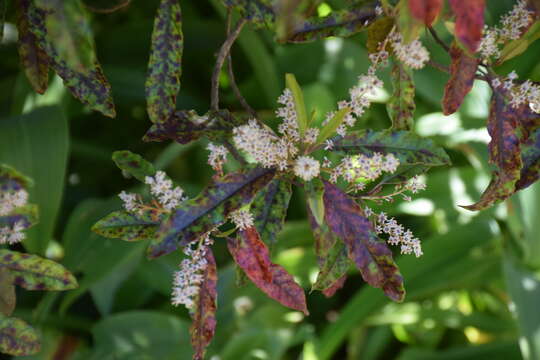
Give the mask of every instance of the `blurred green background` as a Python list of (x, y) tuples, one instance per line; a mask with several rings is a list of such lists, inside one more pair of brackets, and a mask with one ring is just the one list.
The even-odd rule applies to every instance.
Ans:
[[(390, 303), (379, 290), (366, 286), (357, 271), (352, 270), (344, 288), (329, 300), (317, 292), (308, 295), (309, 318), (285, 308), (267, 298), (253, 286), (236, 287), (234, 266), (224, 244), (217, 241), (214, 252), (219, 266), (218, 328), (207, 357), (214, 360), (281, 359), (324, 360), (328, 359), (397, 360), (452, 359), (540, 359), (540, 186), (534, 185), (500, 206), (476, 214), (456, 207), (473, 203), (490, 180), (486, 143), (490, 140), (485, 128), (490, 90), (484, 83), (476, 83), (458, 114), (444, 118), (439, 105), (447, 75), (428, 67), (415, 73), (417, 104), (415, 130), (444, 146), (452, 159), (453, 167), (432, 170), (427, 177), (428, 188), (411, 203), (398, 201), (385, 209), (423, 240), (424, 256), (418, 259), (410, 256), (398, 257), (408, 293), (404, 304)], [(134, 1), (128, 7), (111, 14), (92, 14), (98, 57), (111, 84), (118, 116), (113, 120), (87, 110), (67, 93), (58, 77), (53, 77), (46, 95), (34, 95), (21, 69), (17, 55), (13, 8), (9, 0), (4, 39), (0, 46), (0, 159), (36, 180), (30, 199), (40, 206), (40, 223), (29, 234), (25, 249), (60, 261), (79, 277), (80, 289), (64, 293), (19, 292), (15, 315), (35, 325), (43, 334), (43, 353), (23, 359), (191, 359), (188, 311), (170, 306), (172, 274), (181, 260), (176, 253), (149, 262), (143, 255), (145, 245), (106, 239), (90, 232), (91, 225), (105, 214), (120, 207), (119, 191), (138, 187), (134, 179), (125, 179), (110, 159), (112, 151), (127, 149), (142, 155), (166, 171), (193, 197), (211, 178), (204, 141), (187, 146), (140, 141), (150, 124), (145, 111), (144, 85), (153, 20), (158, 1)], [(248, 25), (233, 48), (235, 76), (246, 99), (271, 124), (276, 100), (284, 85), (284, 73), (294, 73), (304, 90), (307, 104), (321, 114), (333, 109), (368, 66), (364, 33), (347, 39), (332, 38), (307, 44), (277, 45), (268, 31), (256, 31)], [(224, 38), (225, 9), (218, 0), (181, 1), (185, 41), (181, 90), (177, 108), (204, 112), (209, 108), (210, 80), (215, 54)], [(286, 225), (273, 252), (273, 260), (287, 268), (307, 290), (317, 274), (310, 230), (305, 218), (301, 192), (294, 193)], [(539, 42), (496, 71), (505, 74), (515, 68), (520, 77), (540, 80)], [(387, 71), (382, 77), (387, 85), (358, 126), (380, 129), (390, 126), (385, 104), (392, 90)], [(243, 115), (224, 72), (220, 78), (222, 105)], [(514, 1), (488, 1), (487, 22), (492, 23), (513, 6)], [(437, 62), (448, 64), (448, 58), (428, 35), (423, 40)], [(326, 1), (320, 10), (342, 7), (347, 1)], [(110, 7), (109, 1), (87, 0), (93, 7)], [(448, 43), (451, 38), (441, 23), (436, 28)]]

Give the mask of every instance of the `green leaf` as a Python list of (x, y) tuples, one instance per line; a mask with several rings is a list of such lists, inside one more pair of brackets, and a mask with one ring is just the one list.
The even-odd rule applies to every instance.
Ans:
[(15, 4), (17, 11), (18, 48), (19, 56), (27, 77), (33, 89), (42, 95), (46, 90), (48, 86), (49, 64), (49, 60), (48, 56), (45, 52), (38, 44), (38, 40), (31, 30), (27, 15), (28, 10), (32, 0), (16, 0)]
[(2, 314), (6, 316), (10, 316), (15, 308), (16, 302), (15, 286), (13, 285), (14, 280), (13, 276), (9, 270), (5, 268), (0, 266), (0, 317)]
[(197, 239), (206, 233), (227, 221), (228, 214), (251, 202), (254, 196), (274, 178), (274, 170), (258, 168), (246, 172), (231, 173), (218, 180), (195, 198), (186, 201), (169, 216), (162, 224), (157, 233), (157, 238), (152, 241), (148, 249), (149, 258), (155, 258), (173, 251)]
[(317, 138), (316, 144), (321, 144), (327, 139), (334, 135), (335, 135), (336, 129), (341, 125), (344, 120), (346, 115), (351, 111), (350, 108), (344, 108), (337, 111), (330, 121), (322, 128)]
[(116, 211), (108, 215), (93, 225), (92, 230), (93, 231), (102, 236), (109, 238), (118, 238), (127, 241), (136, 241), (153, 239), (162, 219), (164, 218), (164, 214), (153, 214), (146, 211), (141, 214), (135, 214), (122, 210)]
[(261, 26), (273, 27), (276, 16), (273, 9), (273, 5), (271, 0), (222, 0), (223, 4), (227, 7), (231, 8), (239, 12), (241, 16), (256, 25)]
[(286, 85), (288, 89), (292, 92), (295, 108), (296, 114), (296, 118), (298, 126), (300, 136), (302, 137), (308, 127), (309, 121), (305, 105), (303, 93), (293, 74), (286, 74)]
[(176, 109), (176, 97), (180, 89), (180, 80), (182, 69), (181, 63), (183, 50), (182, 15), (180, 6), (177, 0), (162, 0), (158, 9), (154, 24), (150, 57), (148, 68), (148, 76), (145, 84), (147, 103), (147, 108), (150, 119), (153, 123), (157, 123), (165, 121), (173, 114)]
[(501, 51), (500, 57), (497, 60), (495, 65), (499, 65), (521, 54), (535, 41), (540, 38), (540, 21), (536, 20), (529, 28), (519, 39), (513, 40), (506, 44)]
[(16, 190), (22, 187), (26, 190), (34, 185), (32, 180), (21, 173), (12, 167), (6, 164), (0, 164), (0, 183), (4, 191)]
[[(112, 100), (110, 87), (97, 60), (90, 64), (85, 63), (96, 55), (85, 54), (84, 59), (78, 58), (78, 62), (83, 61), (78, 68), (69, 64), (77, 61), (70, 57), (66, 58), (70, 53), (61, 53), (57, 46), (65, 46), (58, 43), (58, 39), (51, 39), (49, 32), (50, 22), (61, 27), (60, 23), (56, 24), (57, 16), (62, 16), (64, 9), (59, 9), (63, 3), (69, 3), (69, 10), (76, 19), (81, 22), (82, 29), (75, 30), (71, 28), (58, 30), (60, 36), (64, 36), (63, 32), (78, 31), (89, 31), (90, 26), (86, 22), (84, 13), (79, 13), (81, 4), (79, 0), (62, 1), (58, 0), (39, 0), (50, 5), (53, 10), (45, 11), (29, 2), (26, 14), (30, 30), (36, 38), (40, 48), (44, 50), (49, 59), (49, 64), (64, 81), (64, 84), (74, 96), (84, 104), (108, 117), (115, 117), (114, 105)], [(89, 50), (87, 41), (83, 40), (86, 44), (82, 46), (82, 51), (94, 52), (93, 47)], [(90, 36), (85, 32), (82, 36)]]
[(287, 213), (292, 192), (291, 183), (283, 179), (274, 179), (261, 191), (254, 198), (250, 208), (251, 213), (254, 215), (254, 224), (262, 240), (269, 246), (273, 245), (276, 241), (277, 235), (283, 227)]
[(32, 178), (35, 182), (35, 186), (29, 190), (30, 199), (38, 205), (40, 212), (40, 223), (27, 232), (27, 238), (23, 244), (28, 251), (34, 253), (44, 254), (48, 244), (52, 237), (55, 224), (62, 198), (64, 187), (64, 178), (66, 170), (69, 138), (67, 120), (60, 108), (51, 106), (38, 108), (34, 111), (24, 115), (9, 118), (5, 118), (0, 121), (0, 162), (18, 166), (18, 170)]
[(414, 112), (416, 107), (415, 100), (415, 88), (412, 76), (412, 72), (400, 63), (394, 63), (391, 74), (392, 76), (393, 94), (387, 104), (387, 111), (392, 122), (392, 130), (412, 130), (414, 125)]
[(156, 172), (153, 165), (149, 162), (139, 155), (126, 150), (122, 151), (115, 151), (112, 156), (113, 160), (117, 166), (119, 168), (143, 183), (145, 183), (145, 178), (148, 176), (154, 176)]
[(347, 249), (344, 243), (340, 240), (335, 242), (334, 246), (330, 250), (323, 259), (320, 259), (320, 270), (316, 280), (312, 286), (312, 290), (326, 290), (333, 287), (337, 283), (339, 284), (340, 280), (346, 275), (348, 268), (349, 270), (350, 261), (347, 254)]
[(400, 0), (396, 7), (398, 14), (397, 21), (397, 25), (399, 32), (403, 37), (404, 43), (408, 44), (419, 36), (420, 30), (424, 27), (424, 23), (415, 18), (412, 14), (409, 5), (409, 0)]
[[(372, 23), (368, 26), (366, 48), (370, 54), (380, 51), (380, 46), (387, 37), (390, 32), (394, 26), (394, 18), (386, 16), (379, 19)], [(388, 44), (386, 48), (388, 50)]]
[(28, 290), (46, 290), (53, 291), (74, 289), (78, 286), (75, 277), (61, 265), (51, 260), (42, 258), (36, 255), (24, 254), (3, 249), (0, 252), (0, 266), (10, 271), (14, 278), (14, 284), (22, 287)]
[(311, 214), (312, 214), (315, 221), (320, 227), (324, 222), (325, 210), (323, 198), (324, 190), (324, 186), (321, 179), (316, 178), (311, 181), (305, 184), (306, 195), (307, 199), (306, 200)]
[(0, 352), (10, 355), (19, 356), (31, 355), (39, 352), (41, 347), (38, 334), (35, 329), (34, 329), (24, 321), (17, 318), (6, 317), (0, 313)]

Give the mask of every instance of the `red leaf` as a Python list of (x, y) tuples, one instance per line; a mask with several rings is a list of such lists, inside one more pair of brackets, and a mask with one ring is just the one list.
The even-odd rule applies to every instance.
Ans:
[(451, 47), (450, 52), (451, 59), (450, 78), (446, 85), (442, 105), (444, 114), (449, 115), (457, 111), (465, 96), (469, 93), (473, 86), (475, 75), (478, 65), (478, 60), (475, 58), (470, 56), (460, 48), (456, 42), (454, 42)]
[(345, 243), (348, 249), (349, 256), (359, 269), (364, 280), (372, 286), (382, 288), (386, 295), (395, 301), (402, 301), (405, 294), (402, 277), (397, 266), (393, 260), (391, 251), (383, 240), (378, 239), (370, 222), (366, 217), (358, 204), (337, 187), (329, 182), (325, 182), (324, 202), (325, 206), (325, 218), (331, 230), (339, 236)]
[(332, 297), (337, 291), (343, 287), (347, 278), (347, 275), (344, 275), (336, 281), (329, 287), (322, 291), (323, 294), (328, 298)]
[(204, 278), (196, 303), (196, 307), (191, 315), (193, 320), (192, 325), (190, 329), (192, 345), (195, 351), (193, 359), (198, 360), (202, 360), (207, 346), (213, 338), (216, 326), (217, 291), (217, 275), (215, 259), (210, 249), (208, 249), (206, 255), (207, 266), (205, 271)]
[(303, 289), (295, 282), (292, 275), (287, 272), (284, 268), (271, 262), (268, 248), (261, 240), (259, 235), (253, 226), (244, 230), (239, 231), (237, 238), (228, 238), (228, 248), (236, 263), (243, 269), (246, 274), (255, 285), (270, 297), (287, 307), (304, 312), (307, 316), (309, 314)]
[(481, 39), (484, 25), (484, 16), (485, 0), (449, 0), (451, 6), (456, 16), (455, 34), (456, 38), (460, 40), (472, 53), (476, 52)]
[(430, 27), (439, 14), (441, 10), (443, 5), (442, 0), (409, 0), (409, 8), (411, 13), (413, 17), (421, 21), (423, 21), (425, 25)]

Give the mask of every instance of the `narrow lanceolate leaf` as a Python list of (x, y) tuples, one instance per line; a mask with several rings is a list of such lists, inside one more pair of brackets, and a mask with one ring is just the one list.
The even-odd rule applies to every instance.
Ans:
[(208, 187), (198, 196), (185, 202), (163, 222), (148, 249), (149, 258), (155, 258), (173, 251), (197, 239), (204, 234), (227, 221), (227, 216), (232, 212), (251, 202), (254, 196), (270, 182), (274, 176), (274, 170), (257, 168), (246, 172), (231, 173), (227, 175)]
[(109, 238), (118, 238), (127, 241), (136, 241), (153, 239), (161, 221), (164, 217), (163, 213), (149, 211), (145, 211), (141, 214), (136, 214), (122, 210), (111, 213), (97, 222), (92, 228), (93, 231), (102, 236)]
[(293, 276), (287, 272), (284, 268), (271, 262), (268, 249), (264, 243), (260, 239), (259, 235), (254, 227), (239, 231), (237, 238), (228, 238), (228, 248), (236, 263), (243, 269), (246, 274), (254, 284), (271, 298), (290, 308), (309, 314), (307, 308), (305, 296), (303, 289), (295, 282)]
[(520, 154), (520, 121), (525, 111), (530, 111), (527, 106), (522, 106), (517, 109), (513, 108), (508, 102), (505, 93), (498, 91), (494, 91), (492, 97), (487, 127), (491, 140), (488, 145), (489, 155), (489, 162), (497, 166), (492, 175), (492, 179), (488, 187), (481, 196), (480, 200), (475, 204), (463, 207), (470, 210), (481, 210), (507, 198), (515, 192), (516, 183), (520, 178), (521, 174), (522, 162)]
[(10, 316), (12, 313), (15, 308), (16, 302), (15, 287), (13, 283), (14, 281), (13, 276), (10, 271), (6, 268), (0, 267), (0, 315)]
[(153, 165), (141, 156), (126, 150), (124, 151), (117, 151), (113, 153), (112, 158), (118, 168), (130, 175), (134, 177), (138, 180), (144, 183), (147, 176), (155, 176), (156, 171)]
[(368, 25), (376, 19), (376, 15), (375, 6), (371, 5), (359, 8), (353, 8), (333, 11), (328, 15), (324, 17), (312, 17), (299, 24), (294, 27), (286, 40), (288, 42), (297, 43), (313, 41), (333, 36), (340, 37), (348, 37), (366, 29)]
[(349, 108), (344, 108), (339, 110), (335, 114), (321, 130), (317, 138), (316, 143), (321, 144), (327, 139), (336, 134), (336, 130), (343, 122), (346, 115), (352, 110)]
[(519, 39), (513, 40), (506, 44), (503, 48), (500, 55), (495, 64), (495, 65), (499, 65), (519, 55), (525, 51), (535, 41), (540, 38), (540, 21), (536, 20), (526, 31)]
[(412, 16), (418, 20), (422, 21), (426, 26), (431, 26), (435, 20), (438, 16), (442, 8), (443, 4), (443, 0), (409, 0), (409, 8)]
[(451, 6), (453, 11), (456, 16), (455, 29), (455, 37), (472, 53), (476, 52), (481, 40), (484, 23), (484, 18), (485, 0), (469, 0), (465, 1), (461, 0), (449, 0)]
[(296, 114), (296, 118), (300, 135), (303, 136), (308, 126), (308, 117), (305, 104), (302, 90), (296, 80), (295, 76), (292, 74), (286, 74), (286, 86), (292, 93)]
[(154, 23), (150, 60), (148, 66), (148, 74), (145, 86), (146, 92), (147, 108), (150, 119), (153, 123), (158, 123), (167, 120), (174, 112), (176, 108), (176, 96), (180, 89), (181, 64), (183, 48), (182, 19), (180, 6), (177, 0), (161, 0)]
[(376, 152), (387, 154), (391, 153), (398, 158), (400, 162), (400, 166), (394, 173), (387, 175), (386, 182), (388, 182), (392, 179), (399, 181), (404, 181), (415, 175), (425, 172), (431, 167), (435, 166), (450, 165), (450, 160), (448, 156), (442, 148), (435, 145), (432, 140), (420, 137), (409, 131), (378, 131), (366, 130), (351, 134), (342, 139), (335, 141), (333, 150), (345, 152), (349, 154), (360, 154), (371, 155)]
[(210, 248), (205, 255), (207, 263), (198, 295), (195, 302), (195, 307), (192, 312), (191, 316), (193, 321), (190, 329), (191, 337), (191, 342), (195, 352), (193, 358), (195, 360), (203, 360), (206, 348), (211, 341), (214, 335), (216, 326), (217, 294), (217, 272), (215, 260)]
[(392, 123), (392, 129), (397, 130), (412, 130), (413, 127), (414, 113), (416, 107), (415, 100), (415, 87), (412, 78), (412, 74), (411, 70), (406, 68), (400, 63), (395, 63), (392, 69), (392, 78), (393, 92), (392, 96), (387, 104), (387, 110)]
[(15, 284), (29, 290), (69, 290), (77, 287), (77, 282), (74, 276), (61, 265), (51, 260), (45, 259), (35, 255), (26, 254), (5, 250), (0, 250), (0, 268), (4, 268), (9, 270), (13, 276)]
[(261, 238), (269, 247), (275, 243), (277, 235), (283, 227), (292, 192), (291, 183), (282, 179), (274, 179), (261, 191), (255, 197), (251, 205), (250, 210), (254, 217), (254, 224)]
[(239, 12), (242, 17), (251, 22), (257, 26), (266, 26), (272, 28), (274, 25), (276, 17), (273, 7), (272, 0), (222, 0), (224, 5)]
[(478, 66), (479, 60), (469, 55), (460, 48), (458, 44), (455, 41), (450, 48), (451, 63), (450, 70), (450, 78), (445, 86), (444, 96), (442, 100), (442, 107), (444, 115), (450, 115), (457, 111), (466, 95), (469, 93), (473, 86), (476, 72)]
[(46, 90), (48, 86), (49, 63), (49, 59), (46, 53), (38, 44), (36, 36), (31, 32), (27, 14), (31, 0), (16, 0), (15, 3), (17, 10), (18, 49), (20, 59), (26, 75), (33, 89), (42, 95)]
[[(101, 112), (104, 116), (115, 117), (115, 111), (112, 99), (110, 86), (106, 79), (98, 62), (96, 61), (90, 65), (86, 64), (84, 69), (75, 68), (70, 65), (71, 60), (67, 59), (57, 48), (58, 44), (51, 38), (46, 24), (52, 11), (46, 11), (34, 5), (31, 1), (28, 5), (27, 18), (30, 30), (36, 38), (40, 48), (44, 50), (49, 59), (49, 64), (63, 80), (65, 85), (72, 94), (84, 104), (88, 106), (93, 110)], [(63, 1), (54, 0), (55, 5)], [(87, 50), (85, 46), (86, 51), (94, 51), (93, 48)], [(71, 28), (63, 31), (74, 31)], [(87, 16), (83, 14), (79, 16)]]
[(325, 217), (329, 227), (335, 234), (343, 240), (346, 245), (349, 257), (357, 266), (364, 280), (372, 286), (382, 289), (387, 296), (395, 301), (403, 301), (405, 294), (405, 290), (403, 286), (403, 279), (392, 257), (392, 253), (385, 242), (378, 238), (371, 223), (365, 216), (360, 206), (337, 187), (329, 182), (325, 182), (325, 190), (324, 197), (326, 213)]
[(31, 355), (39, 352), (41, 348), (38, 332), (25, 322), (17, 318), (6, 317), (0, 313), (0, 353), (3, 353), (14, 356), (22, 356)]

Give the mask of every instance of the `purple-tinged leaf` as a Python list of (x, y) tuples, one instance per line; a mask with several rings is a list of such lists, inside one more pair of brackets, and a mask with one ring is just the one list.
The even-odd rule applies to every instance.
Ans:
[(203, 278), (197, 298), (195, 302), (195, 307), (191, 314), (193, 322), (190, 329), (191, 337), (191, 342), (195, 352), (193, 356), (193, 360), (203, 360), (206, 348), (214, 336), (216, 325), (217, 295), (217, 271), (215, 259), (209, 248), (205, 256), (207, 263)]
[(0, 268), (8, 269), (13, 276), (14, 284), (22, 287), (28, 290), (48, 290), (53, 291), (74, 289), (78, 286), (75, 277), (66, 269), (61, 265), (51, 260), (45, 259), (35, 255), (19, 253), (3, 249), (0, 252)]
[(10, 316), (15, 308), (16, 302), (16, 298), (14, 282), (13, 276), (9, 270), (0, 266), (0, 313), (6, 316)]
[(22, 356), (31, 355), (37, 353), (42, 349), (37, 331), (25, 322), (17, 318), (9, 317), (0, 314), (0, 353), (16, 356)]
[(22, 207), (16, 208), (9, 214), (5, 216), (0, 216), (0, 227), (7, 226), (13, 228), (17, 224), (21, 226), (25, 229), (27, 229), (38, 223), (38, 206), (34, 204), (28, 204)]
[(246, 172), (231, 173), (216, 181), (195, 198), (186, 201), (169, 216), (162, 224), (157, 233), (157, 237), (153, 240), (148, 249), (149, 258), (155, 258), (176, 250), (179, 246), (183, 246), (197, 239), (204, 234), (227, 221), (227, 216), (232, 212), (249, 203), (257, 193), (261, 190), (273, 179), (275, 171), (270, 169), (257, 168)]
[(150, 119), (154, 123), (164, 122), (172, 116), (176, 109), (176, 96), (180, 89), (180, 78), (182, 70), (181, 64), (183, 49), (182, 18), (181, 10), (178, 0), (161, 0), (155, 19), (152, 37), (152, 42), (147, 79), (145, 84), (147, 104), (147, 109)]
[(279, 265), (271, 263), (269, 251), (254, 227), (251, 227), (244, 230), (239, 231), (237, 237), (228, 239), (228, 248), (236, 263), (243, 269), (246, 274), (254, 284), (271, 298), (288, 307), (302, 312), (307, 315), (309, 314), (307, 308), (305, 295), (303, 290), (294, 280), (293, 276), (287, 272), (284, 268)]
[(387, 104), (387, 111), (392, 122), (392, 130), (413, 130), (414, 112), (416, 108), (415, 99), (415, 88), (412, 76), (412, 71), (404, 66), (400, 63), (395, 63), (391, 71), (392, 78), (393, 92), (391, 97)]
[(408, 0), (409, 7), (411, 15), (416, 19), (423, 22), (427, 26), (431, 26), (438, 16), (443, 6), (443, 0)]
[(42, 95), (46, 90), (48, 86), (49, 63), (49, 59), (46, 53), (38, 44), (37, 38), (30, 30), (30, 26), (27, 15), (30, 4), (32, 0), (16, 0), (15, 4), (17, 11), (18, 48), (20, 59), (27, 77), (33, 89)]
[(466, 95), (469, 93), (473, 86), (476, 72), (479, 62), (479, 60), (469, 55), (454, 42), (450, 49), (451, 62), (450, 71), (450, 78), (446, 84), (442, 104), (443, 111), (444, 115), (450, 115), (457, 111)]
[(325, 188), (324, 199), (326, 212), (325, 217), (329, 227), (338, 237), (342, 239), (347, 247), (349, 257), (357, 266), (364, 280), (372, 286), (382, 289), (387, 296), (395, 301), (403, 301), (405, 294), (405, 290), (403, 286), (403, 279), (392, 257), (392, 253), (385, 242), (378, 238), (371, 223), (366, 217), (358, 204), (337, 187), (329, 182), (325, 182)]
[(157, 230), (161, 222), (165, 217), (164, 213), (159, 213), (156, 209), (152, 209), (136, 214), (122, 210), (113, 212), (101, 219), (92, 227), (92, 231), (102, 236), (109, 238), (119, 238), (126, 241), (131, 241), (150, 240), (154, 238)]
[(273, 0), (222, 0), (223, 4), (227, 7), (231, 8), (239, 12), (241, 16), (255, 25), (260, 27), (265, 26), (272, 28), (274, 25), (276, 17), (273, 7)]
[(117, 151), (113, 153), (112, 158), (118, 168), (125, 172), (134, 177), (138, 180), (144, 183), (147, 176), (155, 176), (156, 171), (153, 165), (149, 162), (139, 155), (126, 150), (122, 151)]
[(331, 286), (322, 291), (323, 294), (328, 298), (332, 297), (337, 291), (343, 287), (347, 279), (347, 275), (345, 274), (340, 278), (333, 283), (332, 282)]
[(516, 191), (526, 188), (535, 182), (540, 178), (540, 126), (538, 126), (535, 131), (528, 136), (526, 140), (522, 143), (521, 148), (522, 168), (520, 172), (520, 178), (516, 184)]
[(449, 0), (451, 6), (453, 11), (456, 16), (455, 32), (455, 36), (471, 53), (475, 53), (480, 43), (484, 26), (484, 20), (485, 0)]

